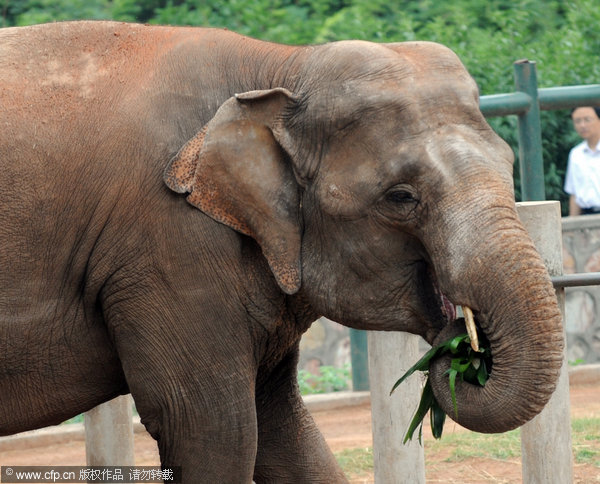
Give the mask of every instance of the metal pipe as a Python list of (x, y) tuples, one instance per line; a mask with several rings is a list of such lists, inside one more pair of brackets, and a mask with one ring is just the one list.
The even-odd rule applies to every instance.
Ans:
[(369, 381), (368, 356), (368, 345), (367, 332), (363, 330), (357, 330), (351, 328), (349, 332), (350, 336), (351, 350), (351, 361), (352, 383), (353, 391), (368, 391), (370, 386)]
[(569, 86), (539, 89), (539, 102), (541, 110), (568, 109), (581, 106), (600, 105), (600, 83), (593, 85)]
[[(593, 85), (584, 85), (543, 88), (538, 89), (538, 99), (541, 110), (569, 109), (580, 106), (596, 105), (600, 105), (600, 84)], [(495, 117), (509, 115), (516, 115), (524, 113), (528, 110), (531, 104), (531, 97), (523, 92), (514, 92), (480, 96), (480, 111), (487, 117)]]
[(480, 96), (480, 110), (486, 117), (503, 116), (508, 115), (525, 113), (531, 105), (532, 100), (530, 96), (523, 92)]
[(540, 201), (545, 200), (545, 188), (541, 133), (540, 114), (538, 96), (536, 66), (535, 62), (524, 60), (514, 62), (515, 85), (517, 90), (526, 94), (532, 99), (529, 109), (518, 116), (519, 154), (521, 181), (521, 193), (523, 201)]
[(564, 287), (572, 287), (587, 286), (600, 285), (600, 272), (594, 272), (590, 273), (567, 274), (563, 275), (550, 277), (554, 286), (559, 288)]

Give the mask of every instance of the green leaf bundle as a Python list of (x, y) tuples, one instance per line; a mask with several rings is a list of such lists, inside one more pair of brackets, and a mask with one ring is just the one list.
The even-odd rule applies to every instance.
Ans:
[[(454, 409), (455, 418), (458, 414), (455, 388), (457, 377), (464, 381), (475, 385), (484, 386), (491, 372), (491, 350), (487, 347), (482, 347), (477, 352), (471, 347), (469, 335), (465, 333), (454, 337), (432, 348), (395, 383), (390, 393), (390, 396), (400, 384), (416, 371), (420, 371), (428, 375), (430, 363), (435, 358), (447, 354), (451, 355), (451, 365), (447, 371)], [(437, 439), (441, 438), (446, 415), (435, 398), (428, 377), (420, 397), (420, 403), (407, 431), (403, 441), (405, 443), (412, 439), (416, 429), (419, 428), (419, 442), (421, 442), (423, 421), (427, 413), (430, 412), (430, 420), (433, 436)]]

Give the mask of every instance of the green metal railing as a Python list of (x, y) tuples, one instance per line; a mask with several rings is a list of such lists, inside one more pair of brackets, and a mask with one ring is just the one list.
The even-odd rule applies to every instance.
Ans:
[[(540, 116), (540, 110), (566, 109), (588, 105), (600, 105), (600, 85), (572, 86), (537, 89), (537, 75), (535, 61), (521, 60), (514, 63), (514, 72), (516, 92), (503, 94), (480, 96), (480, 110), (487, 117), (518, 115), (519, 163), (521, 178), (522, 201), (545, 201), (545, 193)], [(353, 389), (359, 391), (369, 389), (367, 347), (366, 332), (350, 329)], [(577, 285), (572, 276), (560, 276), (563, 278), (555, 285)], [(579, 275), (588, 283), (594, 279), (594, 273), (587, 276)], [(569, 284), (566, 280), (574, 280)]]
[(540, 110), (547, 110), (566, 109), (584, 105), (600, 104), (600, 85), (573, 86), (538, 89), (535, 62), (524, 60), (514, 63), (514, 71), (516, 92), (507, 94), (499, 94), (480, 97), (480, 109), (486, 117), (502, 116), (514, 114), (518, 115), (519, 147), (519, 164), (521, 177), (522, 197), (523, 201), (536, 201), (545, 200), (545, 193), (540, 116)]

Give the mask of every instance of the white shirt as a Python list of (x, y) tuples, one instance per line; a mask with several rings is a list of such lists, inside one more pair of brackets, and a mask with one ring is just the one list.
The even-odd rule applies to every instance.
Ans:
[(588, 145), (587, 141), (584, 141), (570, 150), (564, 188), (565, 192), (570, 195), (574, 195), (577, 205), (583, 208), (600, 208), (600, 141), (593, 151)]

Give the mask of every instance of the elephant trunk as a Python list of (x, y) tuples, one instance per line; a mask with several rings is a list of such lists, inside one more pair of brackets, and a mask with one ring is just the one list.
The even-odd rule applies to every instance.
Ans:
[[(430, 379), (435, 397), (448, 415), (466, 428), (483, 433), (494, 433), (508, 431), (524, 424), (540, 412), (554, 392), (562, 364), (564, 342), (561, 317), (553, 287), (547, 272), (529, 237), (511, 208), (502, 229), (478, 231), (479, 246), (485, 249), (458, 264), (459, 270), (445, 279), (445, 294), (456, 304), (464, 305), (473, 309), (477, 324), (488, 340), (492, 356), (491, 373), (484, 387), (467, 383), (457, 378), (455, 387), (456, 407), (452, 399), (447, 371), (450, 367), (450, 356), (444, 356), (433, 361), (430, 368)], [(465, 326), (457, 322), (448, 324), (439, 334), (433, 344), (445, 341), (451, 337), (465, 332)], [(453, 268), (445, 266), (446, 274), (451, 273)]]

